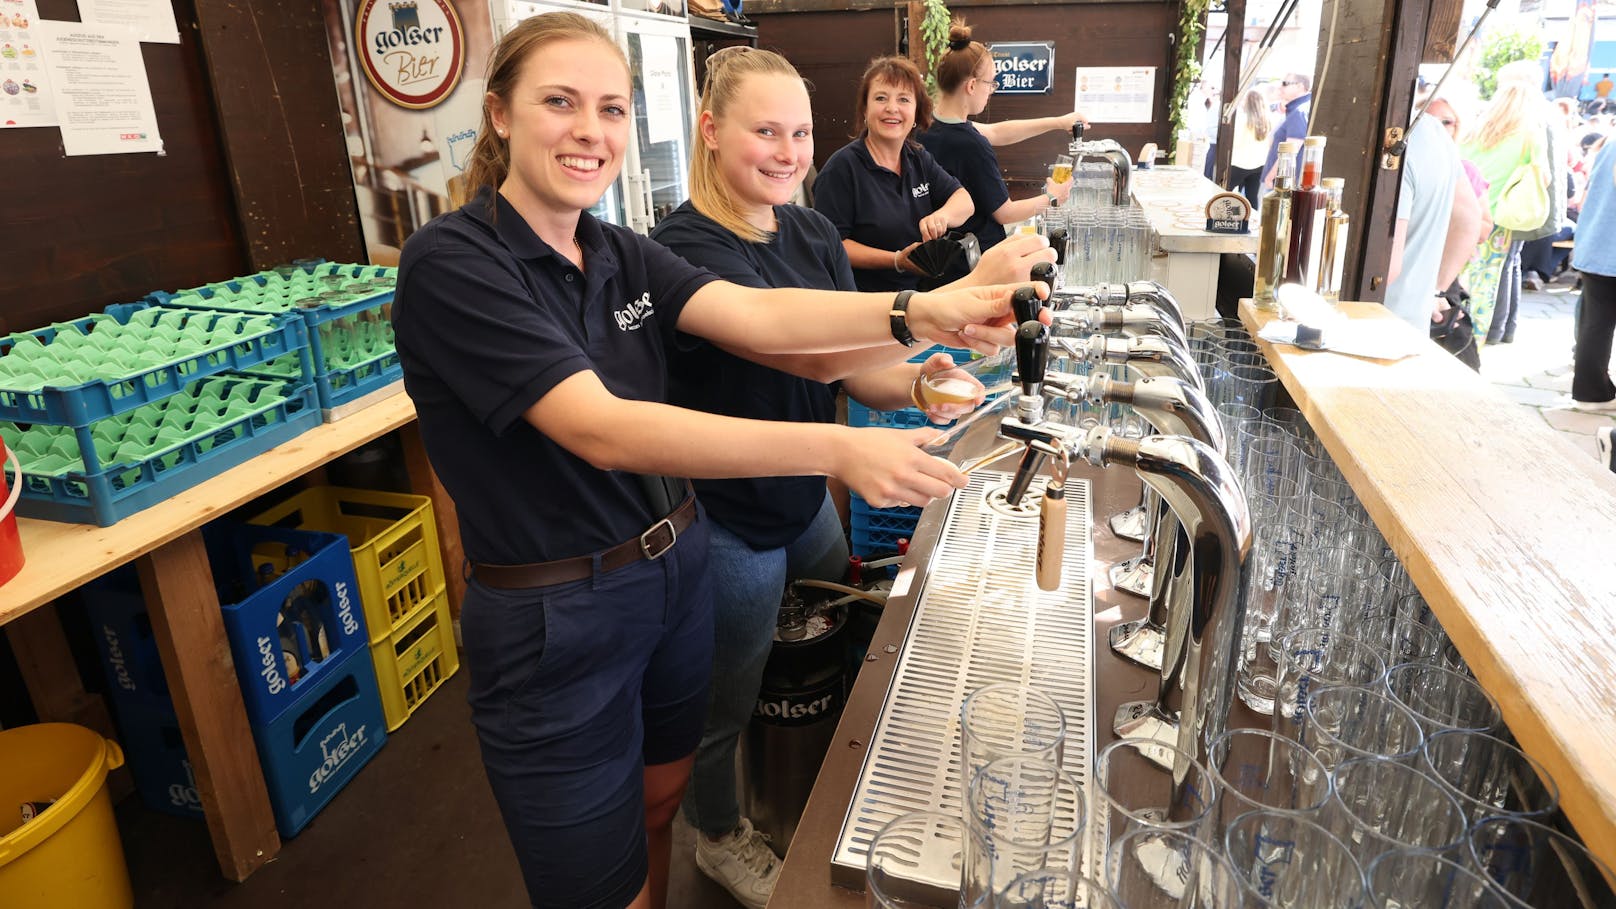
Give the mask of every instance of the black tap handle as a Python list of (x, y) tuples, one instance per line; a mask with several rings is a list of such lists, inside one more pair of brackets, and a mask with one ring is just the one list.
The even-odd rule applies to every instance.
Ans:
[[(1012, 297), (1012, 309), (1018, 325), (1031, 321), (1036, 321), (1044, 303), (1038, 298), (1034, 286), (1024, 286), (1016, 289)], [(1036, 280), (1036, 266), (1033, 273)]]
[(1016, 337), (1017, 370), (1025, 395), (1037, 395), (1044, 379), (1048, 357), (1048, 328), (1036, 320), (1026, 320), (1019, 326)]
[(1077, 119), (1074, 123), (1071, 129), (1072, 137), (1074, 141), (1081, 141), (1083, 137), (1085, 128), (1083, 121)]
[[(1055, 265), (1047, 262), (1040, 262), (1033, 265), (1030, 274), (1032, 280), (1043, 282), (1048, 288), (1051, 295), (1054, 291), (1055, 277)], [(1020, 322), (1029, 320), (1021, 318), (1018, 310), (1017, 317)], [(1029, 318), (1036, 318), (1036, 311), (1029, 316)]]
[(1065, 258), (1068, 239), (1068, 230), (1063, 227), (1052, 227), (1047, 230), (1047, 238), (1056, 255), (1055, 266), (1063, 266)]

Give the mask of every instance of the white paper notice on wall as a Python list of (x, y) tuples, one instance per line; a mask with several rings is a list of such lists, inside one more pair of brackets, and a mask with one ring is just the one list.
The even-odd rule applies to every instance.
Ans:
[(679, 111), (680, 99), (678, 69), (678, 45), (674, 37), (656, 35), (640, 35), (642, 72), (647, 122), (647, 136), (650, 144), (677, 141), (683, 129), (683, 122)]
[(133, 29), (143, 43), (179, 43), (179, 36), (171, 0), (78, 0), (81, 19), (85, 24), (127, 26)]
[(1154, 121), (1154, 94), (1157, 67), (1077, 67), (1075, 71), (1076, 95), (1076, 109), (1082, 112), (1091, 123), (1149, 123)]
[(49, 127), (57, 123), (41, 39), (38, 32), (39, 17), (34, 0), (0, 0), (0, 128)]
[(40, 28), (65, 152), (68, 156), (164, 151), (137, 34), (132, 29), (67, 22), (45, 21)]

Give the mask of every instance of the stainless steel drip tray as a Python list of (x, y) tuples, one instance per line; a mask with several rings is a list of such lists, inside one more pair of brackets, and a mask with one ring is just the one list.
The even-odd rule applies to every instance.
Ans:
[[(967, 694), (990, 683), (1015, 682), (1039, 689), (1059, 703), (1068, 723), (1062, 763), (1085, 792), (1093, 754), (1092, 605), (1089, 576), (1091, 558), (1089, 482), (1073, 478), (1066, 485), (1068, 514), (1062, 590), (1045, 593), (1033, 581), (1038, 523), (1036, 516), (1011, 514), (989, 503), (990, 493), (1005, 486), (1011, 475), (979, 469), (951, 502), (930, 560), (914, 579), (919, 598), (832, 857), (832, 881), (838, 885), (863, 890), (867, 849), (875, 834), (892, 818), (917, 810), (961, 813), (964, 799), (961, 783), (960, 708)], [(954, 906), (960, 881), (959, 867), (925, 867), (917, 861), (911, 882), (942, 906)], [(1029, 495), (1042, 495), (1041, 480)]]

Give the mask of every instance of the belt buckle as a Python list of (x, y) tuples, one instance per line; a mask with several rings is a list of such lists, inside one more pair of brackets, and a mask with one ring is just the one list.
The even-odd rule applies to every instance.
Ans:
[[(657, 560), (673, 547), (677, 541), (678, 533), (670, 518), (664, 518), (654, 524), (641, 534), (639, 538), (639, 546), (644, 557), (648, 560)], [(655, 548), (655, 543), (649, 541), (658, 531), (666, 527), (667, 539), (665, 544)]]

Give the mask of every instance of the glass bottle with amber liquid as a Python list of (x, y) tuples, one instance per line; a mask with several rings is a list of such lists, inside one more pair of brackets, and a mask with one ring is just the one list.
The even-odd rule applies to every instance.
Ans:
[(1294, 188), (1294, 166), (1298, 142), (1286, 140), (1280, 143), (1277, 153), (1272, 190), (1261, 197), (1259, 220), (1259, 241), (1254, 282), (1253, 303), (1256, 308), (1266, 310), (1279, 309), (1275, 292), (1284, 279), (1286, 267), (1286, 249), (1289, 237), (1291, 196)]
[(1342, 208), (1342, 196), (1344, 189), (1344, 178), (1326, 178), (1321, 182), (1326, 195), (1326, 204), (1319, 271), (1315, 279), (1315, 290), (1327, 301), (1333, 303), (1338, 301), (1344, 267), (1349, 218)]
[(1312, 289), (1322, 251), (1326, 196), (1321, 186), (1323, 153), (1327, 138), (1323, 136), (1308, 136), (1303, 143), (1301, 167), (1296, 190), (1292, 193), (1290, 235), (1287, 247), (1285, 282), (1299, 284)]

